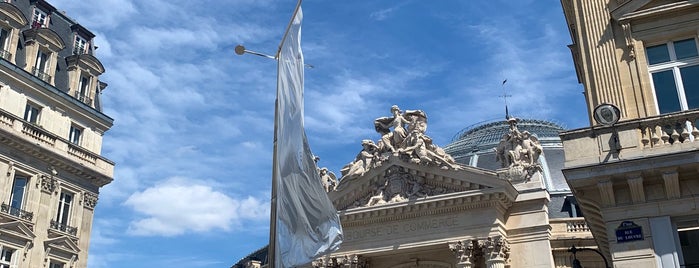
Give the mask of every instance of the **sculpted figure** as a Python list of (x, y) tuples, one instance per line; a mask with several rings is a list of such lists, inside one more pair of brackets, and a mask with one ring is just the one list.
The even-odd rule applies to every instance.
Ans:
[(319, 170), (320, 177), (326, 192), (335, 191), (337, 187), (338, 183), (338, 182), (334, 173), (328, 170), (328, 169), (324, 167)]
[(460, 169), (458, 165), (452, 156), (448, 154), (440, 147), (432, 143), (428, 143), (428, 152), (430, 156), (434, 159), (438, 160), (443, 166), (441, 167), (444, 169), (448, 167), (449, 168)]
[(404, 117), (409, 121), (407, 130), (408, 132), (409, 133), (413, 131), (418, 131), (422, 133), (426, 132), (427, 125), (426, 123), (427, 119), (426, 115), (423, 111), (419, 110), (406, 110)]
[(382, 134), (383, 151), (389, 151), (393, 153), (397, 152), (396, 147), (400, 146), (407, 135), (405, 128), (405, 125), (410, 123), (401, 113), (401, 111), (397, 105), (393, 105), (391, 108), (392, 117), (385, 117), (377, 118), (374, 123), (376, 131)]
[(522, 148), (521, 150), (522, 154), (527, 161), (527, 165), (533, 165), (537, 162), (539, 157), (543, 151), (543, 150), (536, 137), (531, 135), (527, 130), (522, 133)]
[(511, 158), (508, 153), (511, 151), (512, 146), (510, 143), (510, 139), (511, 133), (505, 133), (507, 134), (503, 134), (503, 136), (500, 141), (498, 145), (495, 149), (496, 153), (496, 162), (501, 162), (501, 167), (508, 167), (512, 165)]
[(411, 162), (418, 163), (428, 163), (433, 161), (429, 156), (426, 143), (421, 132), (415, 130), (410, 133), (410, 135), (407, 140), (406, 147), (398, 150), (401, 153), (405, 153), (411, 158)]
[(357, 156), (354, 161), (348, 164), (341, 170), (342, 174), (342, 178), (347, 178), (361, 176), (371, 168), (378, 164), (378, 148), (374, 142), (370, 140), (363, 140), (362, 145), (363, 149)]
[(498, 145), (495, 149), (496, 153), (496, 161), (501, 162), (501, 166), (508, 169), (508, 176), (517, 181), (529, 181), (537, 171), (543, 171), (542, 166), (538, 163), (538, 159), (543, 153), (543, 149), (537, 138), (527, 131), (520, 132), (516, 125), (517, 119), (509, 118), (510, 129), (509, 133), (504, 134)]

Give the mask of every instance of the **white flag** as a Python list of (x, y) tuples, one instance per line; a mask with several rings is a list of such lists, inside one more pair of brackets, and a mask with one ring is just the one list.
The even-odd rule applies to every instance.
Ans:
[(279, 56), (277, 102), (277, 163), (275, 167), (277, 194), (275, 263), (273, 267), (292, 267), (309, 263), (317, 257), (337, 250), (342, 240), (342, 230), (337, 212), (322, 186), (319, 174), (307, 141), (304, 128), (303, 84), (304, 70), (304, 62), (300, 44), (302, 13), (300, 6), (282, 46)]

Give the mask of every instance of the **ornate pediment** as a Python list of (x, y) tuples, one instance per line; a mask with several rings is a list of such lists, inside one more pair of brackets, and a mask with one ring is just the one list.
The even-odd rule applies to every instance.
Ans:
[(8, 222), (0, 223), (0, 236), (10, 236), (26, 241), (32, 241), (36, 236), (33, 231), (31, 227), (28, 226), (24, 223), (20, 221), (12, 221)]
[(59, 237), (53, 238), (45, 241), (44, 244), (47, 249), (50, 248), (52, 252), (62, 251), (71, 255), (77, 255), (80, 251), (80, 250), (76, 242), (72, 239), (66, 236), (61, 236)]
[(499, 178), (494, 172), (466, 166), (459, 170), (447, 170), (436, 167), (424, 166), (417, 163), (406, 162), (398, 156), (390, 156), (384, 161), (382, 166), (375, 168), (361, 176), (341, 182), (337, 191), (328, 193), (337, 210), (374, 207), (389, 204), (396, 204), (429, 199), (433, 197), (463, 192), (471, 192), (475, 193), (486, 192), (490, 193), (497, 189), (516, 197), (516, 191), (509, 181)]

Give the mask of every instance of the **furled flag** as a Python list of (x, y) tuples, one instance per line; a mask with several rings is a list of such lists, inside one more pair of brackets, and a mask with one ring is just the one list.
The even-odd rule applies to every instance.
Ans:
[(283, 43), (278, 59), (277, 122), (276, 134), (277, 140), (276, 154), (277, 158), (275, 167), (277, 196), (275, 258), (274, 268), (296, 266), (306, 264), (318, 257), (337, 250), (342, 241), (342, 230), (337, 212), (324, 189), (305, 134), (303, 96), (304, 60), (300, 45), (302, 12), (299, 7)]

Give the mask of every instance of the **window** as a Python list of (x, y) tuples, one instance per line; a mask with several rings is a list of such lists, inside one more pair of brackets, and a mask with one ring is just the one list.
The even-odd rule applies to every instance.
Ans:
[(579, 206), (575, 197), (568, 195), (570, 196), (566, 196), (563, 205), (561, 209), (561, 212), (568, 212), (569, 217), (583, 217), (582, 211), (581, 211)]
[(77, 96), (76, 96), (81, 102), (88, 103), (89, 98), (88, 100), (90, 85), (90, 79), (89, 77), (81, 76), (81, 78), (79, 84), (79, 91), (77, 92)]
[(681, 267), (697, 267), (699, 264), (699, 254), (696, 254), (699, 250), (699, 227), (696, 220), (689, 221), (680, 221), (674, 223), (677, 233), (677, 237), (676, 246), (679, 252), (679, 261)]
[(64, 264), (59, 262), (55, 261), (52, 260), (49, 265), (49, 268), (63, 268), (64, 266)]
[(45, 81), (48, 81), (50, 77), (48, 73), (47, 72), (49, 55), (44, 52), (40, 50), (37, 54), (36, 61), (33, 71), (34, 75)]
[(16, 267), (17, 257), (13, 258), (15, 251), (14, 249), (9, 248), (1, 246), (0, 247), (0, 268), (7, 268)]
[(74, 144), (79, 145), (82, 132), (83, 129), (74, 125), (71, 125), (69, 136), (69, 141)]
[(73, 195), (70, 193), (62, 191), (60, 195), (60, 198), (56, 217), (56, 221), (59, 225), (58, 229), (65, 230), (68, 224), (70, 217), (70, 209), (73, 198)]
[(24, 119), (24, 120), (28, 121), (28, 122), (36, 124), (38, 121), (38, 116), (40, 112), (40, 109), (36, 106), (32, 104), (28, 103), (27, 104), (25, 108)]
[(78, 55), (87, 53), (87, 47), (88, 49), (87, 40), (76, 34), (75, 37), (74, 47), (73, 54)]
[(32, 28), (38, 28), (47, 27), (48, 18), (47, 13), (37, 8), (34, 8), (32, 24)]
[(691, 109), (699, 108), (699, 52), (697, 49), (697, 40), (694, 38), (675, 41), (671, 41), (663, 44), (647, 47), (646, 50), (653, 87), (655, 94), (659, 113), (661, 114)]
[(14, 179), (10, 199), (10, 214), (17, 216), (19, 216), (20, 212), (23, 207), (23, 203), (26, 191), (26, 187), (28, 184), (28, 178), (25, 176), (17, 175)]
[(10, 38), (9, 39), (10, 33), (11, 32), (4, 28), (0, 28), (0, 57), (10, 61), (11, 53), (9, 50), (9, 46)]

